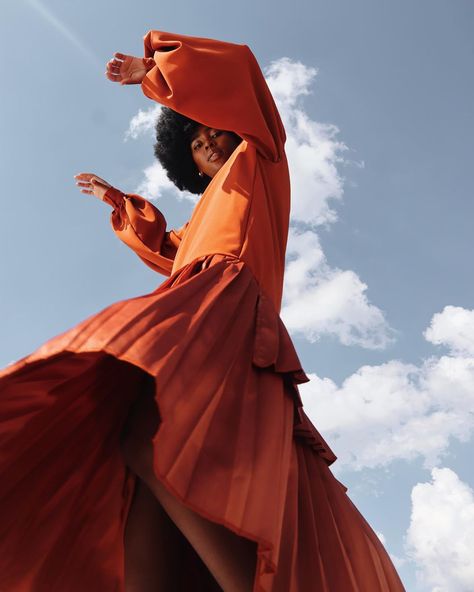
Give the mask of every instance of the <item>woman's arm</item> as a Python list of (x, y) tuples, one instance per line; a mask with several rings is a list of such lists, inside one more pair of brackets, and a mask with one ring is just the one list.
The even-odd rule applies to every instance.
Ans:
[(111, 216), (111, 223), (116, 235), (139, 256), (142, 261), (154, 270), (170, 277), (175, 255), (188, 224), (188, 222), (178, 229), (166, 230), (167, 224), (163, 214), (153, 205), (141, 196), (134, 194), (125, 194), (116, 188), (110, 187), (104, 196), (104, 200), (114, 207)]
[(286, 138), (284, 128), (274, 101), (256, 59), (248, 46), (204, 38), (193, 37), (158, 31), (150, 31), (144, 36), (145, 58), (122, 59), (125, 54), (114, 54), (122, 58), (109, 61), (107, 78), (123, 83), (130, 69), (135, 69), (135, 81), (142, 77), (141, 86), (146, 96), (181, 113), (186, 116), (212, 128), (233, 131), (255, 146), (261, 155), (273, 161), (280, 160)]
[(99, 177), (89, 173), (82, 173), (76, 176), (77, 184), (83, 193), (92, 194), (113, 207), (111, 218), (112, 228), (121, 241), (134, 250), (137, 255), (152, 269), (167, 276), (171, 275), (171, 271), (176, 253), (188, 224), (188, 222), (178, 229), (166, 230), (167, 223), (162, 213), (152, 204), (141, 196), (133, 194), (126, 194), (115, 188)]

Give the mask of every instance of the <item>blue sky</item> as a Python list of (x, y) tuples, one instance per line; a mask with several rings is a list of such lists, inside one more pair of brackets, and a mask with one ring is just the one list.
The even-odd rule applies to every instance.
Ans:
[(293, 188), (292, 218), (282, 314), (311, 382), (300, 389), (311, 418), (339, 455), (334, 471), (394, 557), (409, 592), (474, 590), (474, 568), (470, 565), (474, 536), (474, 476), (470, 459), (474, 412), (473, 205), (472, 181), (474, 5), (469, 1), (320, 1), (223, 3), (206, 0), (160, 4), (142, 0), (135, 3), (50, 0), (21, 0), (2, 3), (0, 47), (4, 55), (1, 117), (2, 231), (0, 235), (1, 291), (0, 362), (2, 366), (33, 351), (41, 343), (115, 301), (154, 290), (165, 278), (150, 270), (114, 236), (109, 221), (110, 207), (76, 190), (73, 175), (81, 171), (94, 172), (125, 192), (141, 191), (163, 211), (171, 228), (182, 225), (192, 212), (193, 201), (168, 187), (154, 164), (150, 127), (157, 112), (138, 87), (114, 85), (104, 77), (105, 65), (116, 50), (142, 56), (144, 33), (156, 29), (249, 44), (264, 70), (285, 120)]

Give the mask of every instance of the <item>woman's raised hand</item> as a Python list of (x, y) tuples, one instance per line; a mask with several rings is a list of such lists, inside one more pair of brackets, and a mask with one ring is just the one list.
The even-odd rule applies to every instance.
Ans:
[(76, 175), (75, 174), (76, 184), (80, 189), (81, 187), (81, 192), (87, 194), (94, 195), (101, 200), (104, 201), (104, 196), (108, 189), (112, 186), (104, 180), (97, 176), (91, 173), (81, 173)]
[(113, 59), (108, 62), (106, 66), (106, 75), (109, 80), (122, 84), (140, 84), (148, 71), (152, 68), (155, 63), (153, 58), (141, 58), (116, 52)]

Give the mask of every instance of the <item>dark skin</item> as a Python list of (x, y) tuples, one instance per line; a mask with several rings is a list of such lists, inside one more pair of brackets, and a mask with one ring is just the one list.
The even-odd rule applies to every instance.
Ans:
[(198, 171), (212, 178), (220, 169), (237, 147), (240, 142), (231, 133), (202, 125), (200, 125), (192, 136), (190, 145), (193, 159), (198, 169)]

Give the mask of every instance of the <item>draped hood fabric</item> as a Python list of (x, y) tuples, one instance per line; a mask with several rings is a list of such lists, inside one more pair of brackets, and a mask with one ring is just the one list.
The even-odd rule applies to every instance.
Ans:
[[(114, 231), (147, 265), (168, 278), (153, 292), (111, 304), (0, 371), (0, 590), (11, 592), (124, 592), (124, 530), (137, 477), (124, 465), (119, 440), (133, 405), (139, 400), (147, 380), (152, 380), (154, 401), (161, 421), (152, 435), (155, 476), (183, 503), (202, 516), (258, 543), (254, 592), (397, 592), (405, 590), (383, 545), (329, 469), (336, 457), (305, 412), (297, 385), (309, 381), (280, 315), (290, 204), (290, 187), (283, 125), (257, 61), (248, 46), (151, 30), (144, 38), (146, 55), (156, 62), (141, 84), (144, 95), (209, 127), (236, 132), (243, 140), (203, 192), (188, 221), (178, 229), (168, 229), (162, 211), (141, 196), (110, 188), (103, 199), (112, 206), (111, 223)], [(208, 570), (182, 536), (181, 575), (176, 592), (218, 590)]]

